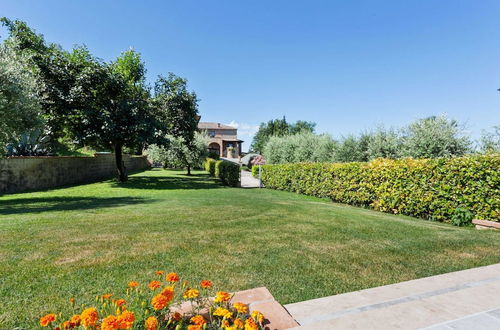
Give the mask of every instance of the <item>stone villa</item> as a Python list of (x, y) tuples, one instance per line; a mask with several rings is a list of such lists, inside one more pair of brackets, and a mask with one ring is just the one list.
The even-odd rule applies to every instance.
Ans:
[[(216, 153), (221, 157), (234, 158), (239, 158), (241, 155), (241, 146), (244, 141), (237, 139), (237, 129), (234, 127), (218, 123), (206, 122), (201, 122), (197, 125), (200, 131), (205, 131), (210, 138), (209, 145), (209, 151)], [(232, 147), (234, 151), (232, 153), (227, 151), (231, 151)]]

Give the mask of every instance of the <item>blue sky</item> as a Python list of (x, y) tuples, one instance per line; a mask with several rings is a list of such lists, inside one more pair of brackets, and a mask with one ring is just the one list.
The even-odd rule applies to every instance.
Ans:
[(109, 61), (131, 46), (141, 53), (148, 67), (148, 79), (152, 82), (158, 74), (173, 72), (188, 79), (191, 88), (199, 95), (202, 120), (238, 124), (241, 136), (249, 147), (252, 133), (259, 123), (285, 115), (291, 122), (299, 119), (317, 122), (317, 132), (326, 132), (335, 137), (358, 132), (380, 125), (399, 127), (417, 118), (444, 113), (466, 124), (471, 135), (477, 137), (482, 130), (500, 124), (500, 74), (500, 1), (494, 0), (314, 1), (238, 1), (234, 0), (130, 1), (45, 1), (0, 0), (0, 15), (25, 20), (48, 40), (69, 48), (76, 44), (85, 44), (99, 57)]

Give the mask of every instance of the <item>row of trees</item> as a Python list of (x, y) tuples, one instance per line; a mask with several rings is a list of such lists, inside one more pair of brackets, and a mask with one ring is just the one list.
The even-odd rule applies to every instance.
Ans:
[(267, 141), (263, 149), (263, 156), (271, 163), (311, 162), (326, 162), (330, 161), (341, 162), (366, 161), (377, 158), (385, 158), (394, 159), (407, 157), (418, 158), (431, 158), (460, 156), (474, 152), (500, 152), (500, 126), (494, 127), (494, 132), (485, 132), (478, 143), (474, 144), (457, 121), (450, 119), (445, 116), (434, 116), (417, 120), (398, 130), (379, 127), (372, 131), (363, 133), (359, 135), (350, 135), (337, 141), (327, 134), (317, 135), (312, 131), (303, 131), (295, 134), (283, 135), (272, 135), (267, 137)]
[(159, 76), (152, 89), (146, 82), (146, 67), (139, 53), (133, 50), (124, 51), (115, 61), (106, 62), (96, 57), (84, 46), (77, 46), (68, 51), (55, 44), (47, 42), (42, 35), (35, 33), (25, 22), (2, 18), (1, 23), (7, 28), (9, 35), (0, 46), (0, 136), (1, 152), (5, 152), (4, 146), (17, 141), (22, 134), (36, 129), (42, 130), (48, 149), (55, 153), (62, 146), (90, 147), (96, 150), (114, 151), (119, 180), (126, 181), (127, 175), (122, 158), (123, 149), (140, 155), (147, 145), (155, 144), (169, 149), (174, 140), (177, 146), (181, 140), (183, 148), (175, 148), (187, 152), (195, 148), (195, 134), (199, 120), (197, 95), (187, 90), (187, 81), (171, 73), (167, 76)]

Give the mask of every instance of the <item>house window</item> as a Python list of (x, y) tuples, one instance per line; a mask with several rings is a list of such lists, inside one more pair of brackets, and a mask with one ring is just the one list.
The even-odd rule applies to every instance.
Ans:
[(208, 133), (209, 137), (213, 137), (211, 138), (215, 137), (216, 133), (215, 135), (215, 131), (209, 131)]

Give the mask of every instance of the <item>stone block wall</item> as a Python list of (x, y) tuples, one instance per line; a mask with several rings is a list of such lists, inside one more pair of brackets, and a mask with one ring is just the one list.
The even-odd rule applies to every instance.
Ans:
[[(0, 194), (9, 193), (16, 193), (30, 190), (51, 188), (65, 185), (86, 183), (116, 177), (117, 173), (115, 163), (114, 154), (97, 154), (92, 157), (17, 157), (0, 159)], [(128, 173), (149, 168), (151, 165), (145, 156), (136, 156), (124, 155), (123, 157)]]

